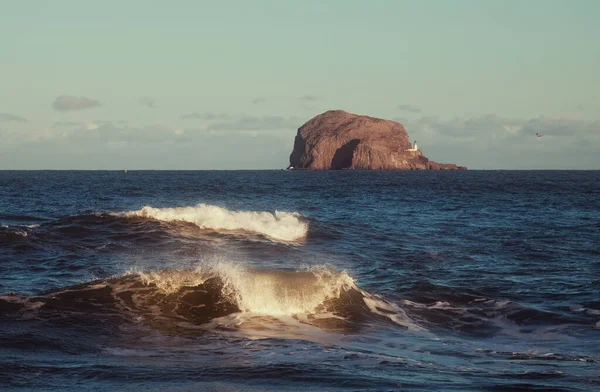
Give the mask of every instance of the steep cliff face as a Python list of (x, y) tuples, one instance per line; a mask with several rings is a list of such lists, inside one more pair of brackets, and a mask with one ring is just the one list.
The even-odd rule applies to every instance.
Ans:
[(402, 124), (392, 121), (357, 115), (340, 110), (326, 112), (315, 117), (299, 128), (294, 144), (294, 148), (290, 156), (290, 165), (297, 169), (325, 170), (330, 169), (370, 169), (393, 170), (448, 170), (467, 169), (453, 164), (442, 164), (428, 160), (420, 151), (408, 151), (411, 147), (407, 132)]

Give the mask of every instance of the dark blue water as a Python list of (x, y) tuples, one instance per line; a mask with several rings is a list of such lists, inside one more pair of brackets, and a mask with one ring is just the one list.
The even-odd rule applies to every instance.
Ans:
[(287, 171), (117, 172), (0, 171), (0, 387), (4, 390), (52, 389), (135, 390), (306, 390), (323, 391), (467, 390), (592, 391), (600, 387), (600, 171), (334, 172)]

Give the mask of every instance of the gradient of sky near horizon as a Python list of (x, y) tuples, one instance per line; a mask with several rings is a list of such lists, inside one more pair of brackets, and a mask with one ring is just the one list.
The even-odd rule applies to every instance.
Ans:
[(430, 159), (464, 165), (474, 169), (600, 169), (600, 0), (477, 1), (327, 0), (279, 1), (188, 1), (152, 2), (135, 0), (94, 2), (58, 0), (45, 2), (0, 0), (0, 169), (279, 169), (287, 166), (297, 128), (316, 115), (332, 108), (400, 121)]

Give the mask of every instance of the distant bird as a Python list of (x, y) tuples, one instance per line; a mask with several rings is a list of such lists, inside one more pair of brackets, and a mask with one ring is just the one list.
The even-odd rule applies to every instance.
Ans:
[(536, 133), (537, 138), (541, 138), (544, 136), (539, 134), (539, 133)]

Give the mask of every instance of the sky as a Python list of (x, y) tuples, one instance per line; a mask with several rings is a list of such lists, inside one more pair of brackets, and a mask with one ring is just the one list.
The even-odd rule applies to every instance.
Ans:
[(600, 0), (531, 0), (527, 1), (433, 0), (246, 0), (149, 2), (140, 0), (91, 2), (76, 0), (32, 1), (0, 0), (0, 169), (278, 169), (287, 167), (297, 128), (316, 115), (335, 108), (401, 122), (428, 158), (478, 169), (600, 169)]

